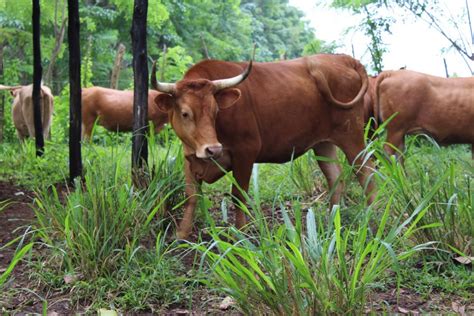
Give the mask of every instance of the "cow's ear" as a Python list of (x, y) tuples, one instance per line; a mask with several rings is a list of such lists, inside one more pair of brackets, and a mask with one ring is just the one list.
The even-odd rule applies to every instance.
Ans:
[(218, 105), (219, 109), (225, 109), (230, 107), (236, 103), (234, 102), (237, 102), (241, 96), (241, 92), (239, 89), (233, 88), (231, 89), (225, 89), (216, 93), (215, 97)]
[(159, 93), (155, 98), (155, 103), (159, 110), (166, 113), (170, 111), (173, 107), (175, 101), (174, 100), (175, 98), (171, 95), (164, 93)]
[(16, 97), (20, 90), (21, 89), (12, 89), (14, 90), (10, 90), (11, 95), (14, 97)]

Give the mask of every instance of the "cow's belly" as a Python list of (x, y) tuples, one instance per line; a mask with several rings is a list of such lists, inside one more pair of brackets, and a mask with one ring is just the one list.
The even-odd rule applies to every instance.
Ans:
[(261, 163), (284, 163), (292, 160), (297, 158), (315, 146), (318, 141), (313, 138), (309, 141), (302, 142), (300, 138), (293, 141), (288, 139), (284, 140), (284, 145), (283, 143), (277, 144), (266, 144), (265, 148), (272, 147), (272, 149), (262, 150), (257, 158), (256, 162)]
[(127, 118), (120, 117), (114, 114), (108, 113), (99, 113), (99, 125), (100, 125), (107, 129), (111, 131), (118, 131), (123, 132), (132, 130), (132, 123), (131, 119)]
[(457, 111), (447, 104), (442, 109), (438, 108), (436, 112), (432, 111), (426, 111), (426, 113), (420, 113), (416, 124), (422, 129), (432, 136), (437, 141), (444, 144), (451, 144), (474, 143), (474, 109), (470, 111), (465, 108)]

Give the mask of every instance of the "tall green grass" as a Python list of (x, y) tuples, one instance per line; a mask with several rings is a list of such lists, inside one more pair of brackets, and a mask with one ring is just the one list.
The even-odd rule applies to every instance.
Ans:
[[(371, 287), (390, 271), (396, 272), (401, 260), (405, 260), (416, 251), (428, 247), (430, 243), (406, 248), (404, 244), (413, 232), (417, 224), (427, 211), (426, 203), (422, 205), (407, 219), (399, 218), (395, 220), (390, 218), (391, 203), (389, 201), (381, 217), (374, 214), (373, 210), (369, 208), (361, 216), (361, 220), (346, 226), (341, 224), (341, 210), (336, 206), (328, 217), (322, 212), (315, 212), (310, 208), (305, 215), (299, 203), (293, 203), (293, 211), (283, 210), (284, 224), (269, 220), (259, 209), (253, 210), (255, 218), (251, 225), (256, 227), (254, 232), (244, 233), (234, 229), (212, 228), (210, 233), (211, 241), (193, 245), (202, 255), (203, 261), (209, 264), (209, 271), (216, 278), (204, 280), (208, 285), (234, 298), (240, 310), (246, 314), (306, 315), (323, 314), (357, 314), (363, 312), (367, 294)], [(371, 229), (371, 220), (379, 223), (375, 231)]]
[[(83, 182), (76, 181), (74, 189), (63, 185), (44, 186), (36, 190), (36, 196), (33, 207), (37, 218), (38, 237), (47, 248), (47, 256), (41, 259), (45, 263), (39, 266), (33, 263), (36, 275), (46, 287), (70, 289), (72, 297), (78, 300), (89, 300), (94, 308), (113, 305), (130, 310), (140, 310), (164, 306), (184, 299), (180, 263), (170, 254), (175, 244), (167, 245), (165, 241), (170, 221), (168, 213), (174, 206), (182, 204), (183, 196), (182, 154), (180, 148), (165, 140), (162, 147), (152, 150), (149, 167), (145, 172), (147, 187), (136, 188), (131, 181), (130, 151), (120, 146), (102, 147), (95, 144), (85, 144), (84, 175)], [(153, 144), (160, 141), (153, 139)]]
[[(391, 210), (393, 216), (408, 216), (427, 196), (431, 196), (430, 203), (429, 209), (418, 225), (430, 229), (421, 229), (413, 233), (412, 240), (417, 243), (422, 243), (430, 241), (439, 241), (437, 248), (442, 252), (446, 251), (451, 254), (474, 255), (474, 181), (474, 168), (468, 154), (463, 149), (458, 147), (454, 150), (446, 148), (439, 148), (433, 140), (421, 141), (416, 138), (411, 138), (407, 145), (409, 150), (405, 155), (405, 162), (403, 167), (395, 157), (387, 157), (379, 148), (373, 150), (378, 165), (379, 189), (384, 196), (395, 195), (397, 198)], [(375, 148), (381, 144), (376, 142), (369, 145), (369, 147)], [(460, 154), (465, 154), (466, 159), (460, 159)], [(433, 188), (438, 188), (432, 195)]]
[[(417, 153), (417, 144), (408, 143), (409, 156), (404, 167), (393, 157), (387, 157), (383, 150), (383, 139), (378, 138), (368, 142), (366, 150), (361, 154), (377, 159), (374, 174), (378, 187), (377, 199), (372, 206), (366, 207), (360, 203), (345, 203), (342, 208), (337, 207), (326, 217), (323, 204), (314, 205), (305, 213), (299, 201), (283, 200), (279, 206), (272, 201), (271, 206), (259, 204), (260, 198), (252, 199), (246, 194), (248, 207), (244, 204), (239, 205), (251, 219), (247, 232), (218, 227), (208, 215), (210, 240), (193, 245), (202, 255), (202, 268), (207, 269), (215, 278), (203, 280), (208, 286), (235, 299), (240, 310), (246, 314), (308, 315), (315, 314), (359, 314), (364, 312), (367, 297), (372, 288), (392, 273), (400, 283), (400, 271), (406, 268), (401, 262), (422, 250), (434, 253), (449, 251), (460, 254), (470, 253), (472, 245), (472, 199), (472, 169), (469, 160), (439, 155), (437, 149), (422, 145), (427, 152)], [(292, 182), (296, 188), (311, 188), (312, 170), (314, 163), (307, 163), (309, 159), (302, 163), (290, 166), (287, 171), (294, 177), (299, 174), (307, 178)], [(340, 180), (346, 182), (348, 187), (357, 186), (354, 182), (353, 166), (345, 165)], [(355, 200), (363, 199), (361, 188), (348, 193)], [(289, 203), (292, 209), (285, 210)], [(322, 208), (322, 212), (312, 211)], [(275, 218), (282, 217), (282, 221)]]

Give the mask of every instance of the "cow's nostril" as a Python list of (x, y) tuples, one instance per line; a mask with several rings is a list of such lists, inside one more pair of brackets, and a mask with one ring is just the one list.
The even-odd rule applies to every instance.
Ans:
[(222, 151), (222, 146), (220, 145), (218, 146), (210, 146), (205, 148), (206, 154), (210, 157), (214, 157), (219, 155)]

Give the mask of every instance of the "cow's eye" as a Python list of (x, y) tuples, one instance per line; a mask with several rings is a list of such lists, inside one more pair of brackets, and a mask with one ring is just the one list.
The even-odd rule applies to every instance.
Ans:
[(189, 119), (189, 113), (185, 112), (182, 112), (181, 114), (183, 118), (187, 119), (188, 117)]

